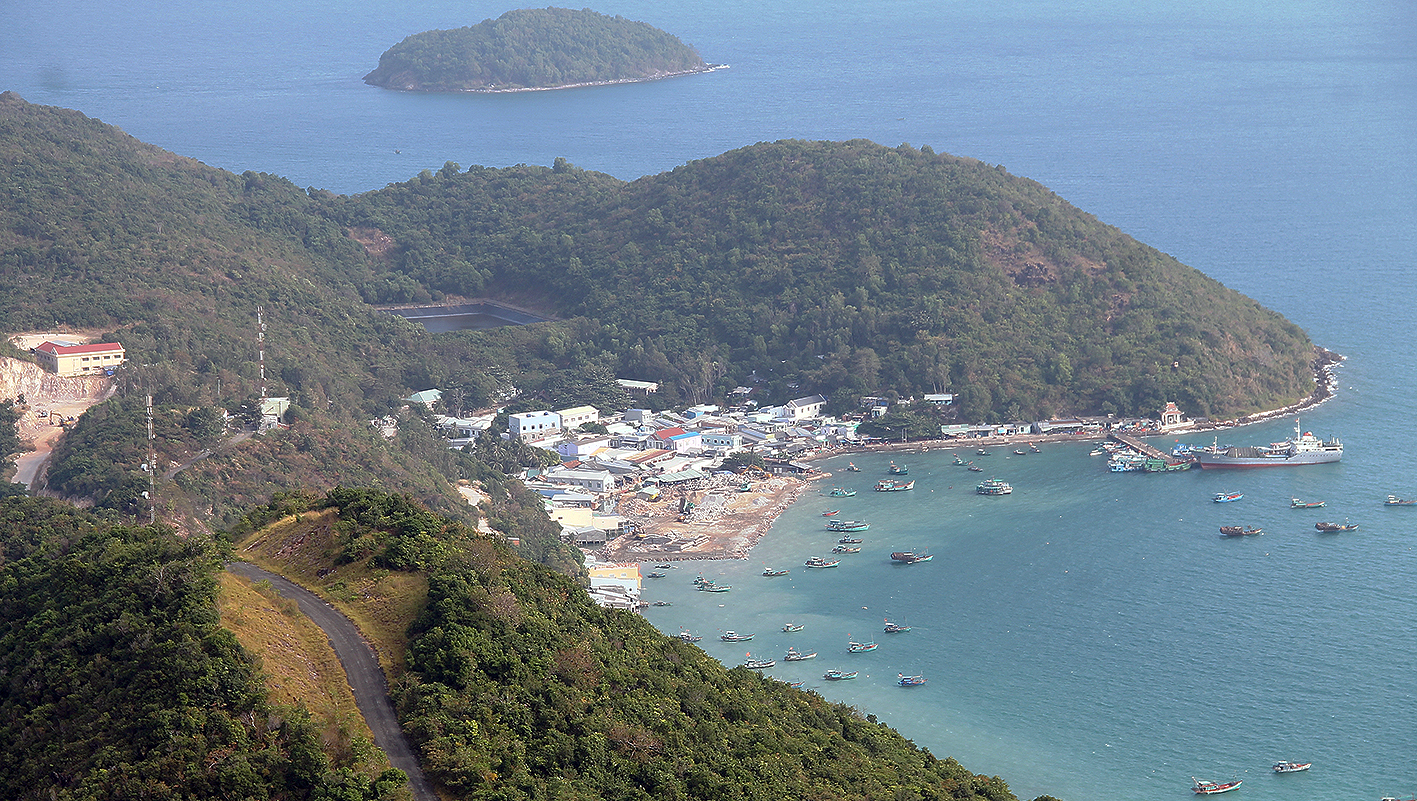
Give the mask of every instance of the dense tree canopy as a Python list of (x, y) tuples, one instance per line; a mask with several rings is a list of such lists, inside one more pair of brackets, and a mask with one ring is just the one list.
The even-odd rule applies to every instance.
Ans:
[(675, 36), (644, 23), (590, 11), (552, 8), (511, 10), (496, 19), (453, 30), (435, 30), (411, 35), (382, 54), (378, 68), (364, 77), (367, 83), (387, 88), (434, 91), (482, 91), (524, 88), (546, 88), (596, 82), (641, 80), (708, 68), (698, 53)]

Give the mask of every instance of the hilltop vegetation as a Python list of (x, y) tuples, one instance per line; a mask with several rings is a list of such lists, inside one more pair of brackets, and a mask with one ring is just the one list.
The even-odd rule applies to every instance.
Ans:
[(591, 11), (549, 7), (508, 11), (500, 17), (459, 29), (426, 31), (408, 37), (381, 55), (378, 67), (363, 78), (368, 84), (394, 89), (432, 91), (503, 91), (511, 89), (549, 88), (588, 83), (643, 80), (709, 68), (697, 52), (674, 36), (647, 24)]
[[(347, 587), (362, 580), (348, 568), (362, 565), (426, 575), (427, 600), (408, 627), (406, 672), (392, 686), (401, 720), (419, 752), (426, 773), (453, 799), (619, 798), (744, 799), (811, 798), (1013, 799), (1003, 780), (972, 774), (952, 759), (939, 759), (856, 711), (741, 668), (727, 669), (699, 649), (661, 634), (636, 614), (600, 608), (569, 578), (519, 558), (503, 545), (382, 493), (339, 489), (321, 498), (283, 499), (279, 510), (260, 511), (237, 533), (238, 545), (263, 537), (262, 553), (279, 555), (330, 597), (345, 597)], [(273, 514), (282, 516), (277, 539), (256, 528)], [(323, 513), (292, 518), (304, 509), (337, 511), (333, 524)], [(351, 601), (362, 606), (387, 593), (363, 593)]]

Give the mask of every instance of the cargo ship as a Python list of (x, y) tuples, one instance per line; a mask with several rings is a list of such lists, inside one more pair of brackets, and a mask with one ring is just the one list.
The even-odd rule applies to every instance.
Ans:
[(1192, 451), (1197, 463), (1202, 469), (1241, 468), (1319, 464), (1337, 462), (1341, 460), (1343, 450), (1341, 442), (1335, 438), (1325, 441), (1308, 432), (1303, 432), (1296, 418), (1294, 439), (1265, 446), (1222, 447), (1217, 444)]

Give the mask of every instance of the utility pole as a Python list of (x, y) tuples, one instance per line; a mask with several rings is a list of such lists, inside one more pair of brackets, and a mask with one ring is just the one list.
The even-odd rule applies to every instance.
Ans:
[(155, 484), (155, 460), (153, 448), (154, 437), (152, 397), (149, 393), (146, 397), (147, 447), (148, 456), (146, 465), (150, 482), (149, 496), (150, 516), (150, 525), (155, 524), (155, 509), (156, 505)]
[(265, 331), (266, 327), (263, 321), (263, 306), (257, 306), (258, 328), (258, 358), (260, 373), (260, 381), (261, 397), (263, 400), (267, 397), (267, 393), (264, 362), (264, 351)]

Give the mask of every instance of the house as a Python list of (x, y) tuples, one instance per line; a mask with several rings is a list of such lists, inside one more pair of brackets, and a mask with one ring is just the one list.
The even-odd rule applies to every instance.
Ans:
[(599, 422), (599, 411), (593, 406), (584, 405), (561, 410), (555, 413), (560, 416), (560, 427), (565, 430), (575, 429), (586, 423), (592, 423)]
[(791, 400), (784, 405), (782, 416), (794, 420), (814, 419), (822, 416), (822, 410), (826, 404), (826, 399), (820, 394)]
[(556, 484), (565, 484), (584, 488), (599, 493), (604, 493), (612, 491), (615, 485), (614, 478), (610, 472), (602, 470), (576, 469), (569, 469), (557, 467), (545, 472), (542, 477), (546, 481)]
[(634, 451), (641, 451), (659, 448), (659, 442), (651, 432), (637, 432), (618, 435), (611, 440), (611, 447), (619, 449)]
[(657, 382), (638, 381), (623, 379), (617, 379), (617, 384), (630, 394), (634, 395), (638, 395), (646, 397), (657, 392), (658, 386)]
[(579, 437), (568, 438), (556, 445), (556, 451), (565, 459), (580, 459), (593, 455), (598, 451), (610, 446), (611, 438), (607, 435), (586, 435)]
[(560, 417), (557, 413), (545, 410), (517, 413), (509, 415), (508, 427), (509, 435), (513, 438), (528, 440), (535, 439), (559, 431), (561, 427)]
[(665, 450), (674, 450), (671, 443), (673, 438), (686, 433), (685, 429), (678, 427), (671, 427), (658, 430), (653, 433), (653, 437), (657, 444), (656, 447)]
[(928, 404), (939, 406), (952, 405), (954, 400), (953, 394), (949, 393), (937, 393), (933, 394), (924, 394), (923, 401)]
[(422, 391), (416, 392), (409, 396), (402, 399), (405, 403), (414, 404), (420, 404), (432, 410), (441, 398), (442, 392), (437, 389), (428, 389)]
[(701, 433), (702, 446), (707, 449), (712, 449), (722, 452), (732, 452), (742, 450), (744, 441), (742, 434), (736, 432), (713, 431)]
[(72, 376), (112, 374), (112, 370), (126, 361), (125, 347), (118, 343), (75, 344), (61, 342), (47, 341), (32, 350), (42, 368), (61, 376)]
[(655, 431), (654, 435), (660, 449), (667, 450), (678, 453), (693, 450), (701, 450), (703, 446), (701, 433), (696, 431), (690, 432), (678, 427)]
[(467, 418), (454, 417), (443, 415), (436, 415), (434, 419), (437, 427), (453, 447), (462, 447), (475, 441), (480, 434), (489, 429), (494, 417), (490, 415)]

